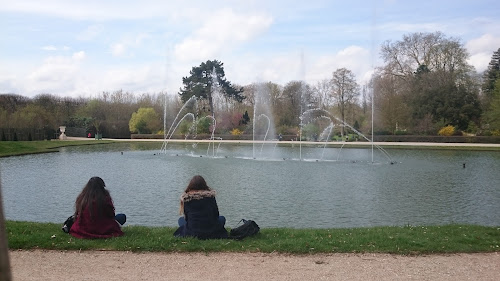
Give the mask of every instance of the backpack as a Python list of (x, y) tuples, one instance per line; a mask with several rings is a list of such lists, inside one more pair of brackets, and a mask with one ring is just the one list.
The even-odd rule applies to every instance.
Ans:
[(247, 220), (243, 219), (239, 222), (243, 222), (243, 224), (237, 227), (230, 230), (229, 238), (231, 239), (240, 240), (246, 237), (254, 235), (258, 233), (260, 229), (258, 225), (252, 220)]

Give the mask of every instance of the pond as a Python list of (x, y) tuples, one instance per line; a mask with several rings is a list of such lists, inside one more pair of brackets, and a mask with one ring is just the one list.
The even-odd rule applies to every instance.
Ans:
[(0, 166), (5, 216), (10, 220), (62, 223), (73, 211), (75, 199), (89, 178), (96, 175), (103, 178), (114, 200), (116, 211), (126, 213), (129, 225), (162, 226), (177, 226), (180, 195), (193, 175), (200, 174), (217, 193), (217, 200), (221, 214), (226, 216), (228, 228), (236, 226), (241, 218), (254, 219), (262, 227), (325, 228), (420, 225), (436, 225), (459, 223), (500, 226), (500, 152), (482, 151), (391, 149), (387, 151), (393, 160), (393, 165), (376, 152), (377, 161), (371, 162), (372, 149), (366, 148), (335, 148), (284, 146), (279, 145), (269, 148), (224, 144), (215, 148), (202, 144), (170, 144), (166, 154), (160, 153), (161, 144), (119, 143), (113, 144), (61, 148), (61, 152), (4, 158), (0, 159)]

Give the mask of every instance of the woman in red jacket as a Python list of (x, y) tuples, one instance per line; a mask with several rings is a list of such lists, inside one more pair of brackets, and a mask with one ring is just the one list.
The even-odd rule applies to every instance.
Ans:
[(75, 220), (69, 231), (72, 236), (79, 238), (106, 238), (124, 235), (120, 225), (124, 224), (126, 220), (126, 216), (122, 214), (115, 215), (115, 209), (109, 191), (105, 187), (104, 181), (99, 177), (92, 177), (78, 196), (75, 203), (75, 212), (74, 216)]

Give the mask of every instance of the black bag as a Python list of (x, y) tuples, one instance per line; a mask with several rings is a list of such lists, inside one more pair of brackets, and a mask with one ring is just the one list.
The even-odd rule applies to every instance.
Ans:
[(69, 233), (69, 229), (70, 230), (72, 225), (73, 225), (75, 217), (74, 216), (73, 214), (72, 216), (68, 217), (64, 223), (62, 229), (63, 232), (68, 233)]
[(247, 220), (243, 219), (239, 222), (243, 221), (243, 224), (235, 228), (230, 230), (229, 238), (231, 239), (240, 240), (246, 237), (254, 235), (258, 233), (260, 229), (258, 225), (252, 220)]

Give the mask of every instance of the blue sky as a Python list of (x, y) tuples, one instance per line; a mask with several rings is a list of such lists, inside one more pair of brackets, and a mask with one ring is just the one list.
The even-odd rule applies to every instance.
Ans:
[(493, 52), (500, 48), (500, 1), (457, 1), (440, 0), (402, 1), (395, 0), (363, 1), (310, 0), (306, 1), (264, 1), (258, 0), (236, 1), (172, 1), (150, 0), (135, 1), (101, 0), (74, 1), (66, 0), (0, 0), (0, 93), (13, 93), (31, 97), (41, 93), (48, 93), (65, 97), (92, 97), (104, 91), (112, 92), (120, 89), (138, 94), (165, 92), (176, 94), (182, 86), (182, 77), (188, 76), (191, 68), (207, 60), (217, 59), (223, 62), (227, 78), (234, 84), (245, 85), (255, 82), (271, 81), (284, 85), (291, 80), (304, 80), (313, 85), (319, 81), (330, 78), (335, 69), (345, 67), (353, 71), (359, 84), (366, 82), (375, 66), (384, 64), (379, 57), (379, 48), (382, 42), (401, 40), (405, 33), (442, 31), (447, 37), (459, 38), (470, 53), (469, 62), (480, 72), (485, 70)]

